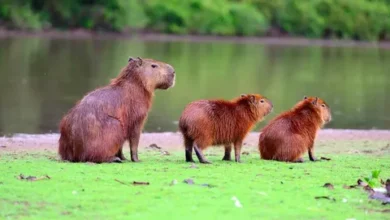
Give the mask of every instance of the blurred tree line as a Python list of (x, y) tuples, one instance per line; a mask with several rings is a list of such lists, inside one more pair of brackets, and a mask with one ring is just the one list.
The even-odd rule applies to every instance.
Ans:
[(367, 40), (390, 40), (390, 0), (0, 0), (0, 26), (17, 29), (39, 30), (53, 28), (61, 29), (80, 28), (95, 30), (115, 31), (140, 30), (179, 34), (223, 35), (256, 36), (287, 34), (291, 36), (302, 36), (314, 38), (333, 38)]

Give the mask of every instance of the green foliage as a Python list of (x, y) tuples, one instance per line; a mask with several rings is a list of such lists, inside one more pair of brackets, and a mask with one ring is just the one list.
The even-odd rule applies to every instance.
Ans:
[(325, 26), (324, 18), (320, 16), (315, 9), (316, 1), (298, 0), (289, 0), (286, 4), (282, 10), (280, 17), (280, 25), (288, 32), (295, 35), (302, 35), (310, 37), (321, 37), (323, 33)]
[(83, 27), (89, 29), (100, 29), (120, 31), (130, 28), (142, 29), (147, 28), (154, 31), (178, 34), (227, 35), (264, 35), (269, 28), (280, 28), (291, 35), (312, 37), (319, 38), (324, 37), (367, 40), (389, 39), (390, 33), (390, 0), (384, 0), (279, 0), (163, 0), (59, 0), (55, 1), (43, 0), (33, 0), (26, 4), (25, 1), (18, 1), (2, 0), (5, 2), (0, 5), (0, 22), (14, 28), (41, 29), (50, 26), (61, 28)]
[(373, 170), (371, 174), (371, 176), (367, 177), (364, 178), (364, 179), (370, 187), (375, 188), (373, 187), (381, 186), (381, 179), (379, 178), (379, 174), (382, 172), (379, 170)]
[(19, 1), (10, 1), (3, 3), (0, 7), (0, 19), (4, 20), (13, 27), (22, 28), (31, 28), (36, 29), (43, 28), (43, 24), (50, 23), (56, 27), (81, 27), (89, 29), (102, 29), (115, 30), (119, 31), (129, 27), (134, 28), (143, 28), (147, 22), (147, 18), (141, 5), (138, 0), (123, 0), (99, 1), (71, 0), (45, 1), (33, 0), (30, 5)]
[(244, 36), (250, 35), (263, 34), (267, 31), (268, 27), (268, 23), (264, 15), (257, 10), (254, 6), (247, 4), (239, 4), (235, 3), (237, 4), (233, 4), (230, 10), (234, 23), (237, 36), (238, 35), (246, 35)]

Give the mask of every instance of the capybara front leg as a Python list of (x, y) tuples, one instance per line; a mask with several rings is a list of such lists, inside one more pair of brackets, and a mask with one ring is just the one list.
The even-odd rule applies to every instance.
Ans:
[(231, 154), (232, 148), (231, 144), (226, 144), (225, 147), (225, 151), (224, 156), (222, 160), (229, 161), (231, 161)]
[(194, 149), (196, 154), (198, 158), (200, 163), (210, 164), (212, 163), (208, 161), (203, 154), (201, 148), (198, 147), (197, 144), (194, 144)]
[(131, 161), (135, 162), (139, 162), (140, 160), (138, 158), (138, 147), (140, 135), (139, 132), (135, 132), (130, 138), (129, 142), (130, 144), (130, 149)]
[(241, 163), (240, 157), (241, 153), (242, 142), (241, 141), (239, 142), (234, 143), (235, 159), (236, 162)]
[(318, 160), (314, 155), (313, 149), (311, 148), (308, 150), (309, 158), (312, 162), (313, 160), (313, 162), (318, 161)]
[(122, 160), (126, 160), (126, 159), (123, 154), (122, 147), (121, 147), (118, 152), (115, 156), (121, 159)]
[(191, 139), (187, 138), (186, 137), (184, 141), (185, 143), (185, 152), (186, 162), (196, 162), (193, 159), (192, 155), (193, 149), (193, 141)]

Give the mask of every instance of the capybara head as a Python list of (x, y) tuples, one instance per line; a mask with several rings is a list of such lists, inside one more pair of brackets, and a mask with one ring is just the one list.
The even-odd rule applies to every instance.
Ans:
[(309, 97), (305, 96), (303, 100), (305, 102), (309, 102), (315, 106), (320, 112), (322, 120), (323, 120), (323, 124), (325, 124), (331, 121), (332, 117), (331, 114), (331, 110), (327, 103), (323, 100), (317, 97)]
[(243, 101), (247, 102), (251, 107), (258, 115), (261, 118), (269, 114), (273, 109), (273, 105), (271, 101), (265, 97), (259, 94), (243, 94), (240, 96), (240, 100)]
[(175, 82), (175, 72), (174, 68), (170, 65), (166, 63), (159, 61), (151, 59), (142, 59), (138, 57), (134, 58), (130, 57), (128, 61), (128, 64), (126, 68), (131, 74), (137, 74), (138, 76), (148, 88), (155, 89), (167, 89), (174, 86)]

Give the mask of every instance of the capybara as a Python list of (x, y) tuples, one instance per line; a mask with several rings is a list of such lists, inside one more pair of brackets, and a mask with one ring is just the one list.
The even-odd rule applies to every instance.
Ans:
[(235, 99), (231, 101), (219, 100), (201, 100), (190, 103), (185, 109), (182, 114), (179, 123), (179, 127), (184, 139), (186, 162), (194, 162), (192, 155), (193, 148), (201, 164), (202, 163), (210, 163), (201, 152), (211, 145), (224, 145), (225, 149), (223, 160), (231, 160), (232, 143), (234, 145), (235, 157), (235, 162), (240, 162), (240, 154), (243, 140), (247, 134), (257, 122), (261, 120), (272, 111), (273, 107), (272, 102), (262, 95), (256, 94), (247, 94)]
[(297, 103), (292, 109), (281, 114), (269, 122), (262, 130), (259, 140), (259, 149), (261, 158), (267, 160), (273, 160), (289, 162), (303, 162), (302, 155), (308, 151), (308, 154), (311, 161), (315, 161), (317, 160), (314, 155), (314, 143), (318, 130), (331, 120), (331, 111), (329, 106), (321, 99), (317, 97), (304, 97), (304, 99)]
[(131, 160), (135, 162), (139, 161), (138, 156), (138, 147), (140, 135), (146, 118), (151, 107), (153, 95), (156, 89), (167, 89), (174, 86), (175, 80), (175, 70), (171, 65), (151, 59), (143, 59), (139, 58), (129, 58), (127, 65), (123, 68), (118, 76), (107, 86), (94, 90), (83, 97), (63, 118), (60, 124), (59, 154), (63, 160), (74, 162), (93, 162), (97, 163), (108, 162), (120, 162), (125, 159), (122, 152), (122, 147), (125, 141), (129, 140)]

